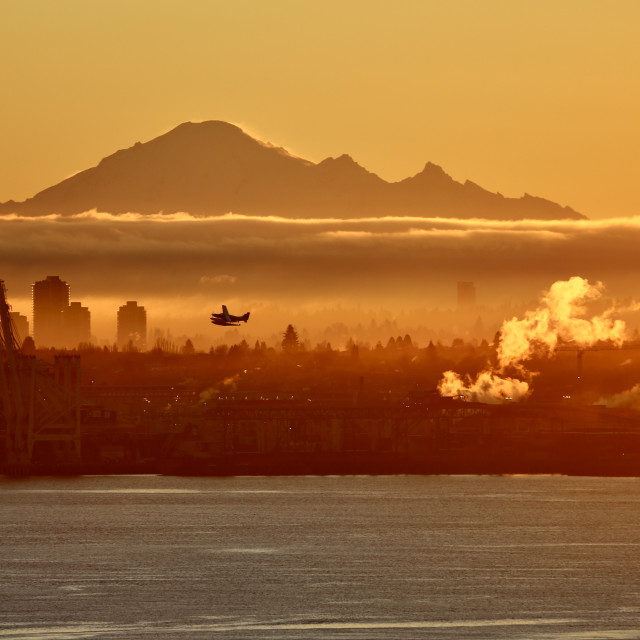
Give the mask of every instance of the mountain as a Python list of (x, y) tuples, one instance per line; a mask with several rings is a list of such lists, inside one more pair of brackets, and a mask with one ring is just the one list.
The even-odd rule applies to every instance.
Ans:
[(142, 214), (184, 212), (202, 217), (227, 213), (297, 217), (347, 218), (388, 215), (502, 219), (560, 219), (585, 217), (570, 208), (525, 194), (522, 198), (508, 198), (492, 193), (469, 181), (463, 184), (455, 181), (436, 165), (428, 162), (421, 173), (392, 184), (363, 168), (348, 155), (326, 159), (317, 164), (291, 155), (286, 150), (255, 140), (236, 126), (219, 120), (199, 123), (184, 123), (162, 136), (117, 152), (105, 158), (96, 166), (76, 174), (22, 202), (11, 201), (0, 204), (0, 212), (36, 216), (54, 213), (69, 215), (93, 209), (114, 213), (137, 212)]

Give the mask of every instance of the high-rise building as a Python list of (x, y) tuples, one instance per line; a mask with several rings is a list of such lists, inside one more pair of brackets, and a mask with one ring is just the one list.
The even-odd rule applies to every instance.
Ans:
[(88, 308), (82, 306), (80, 302), (70, 302), (70, 286), (58, 276), (48, 276), (45, 280), (35, 282), (32, 286), (33, 312), (33, 338), (37, 347), (57, 347), (76, 348), (80, 342), (90, 342), (90, 313)]
[(90, 312), (88, 308), (81, 305), (81, 302), (71, 302), (69, 306), (62, 311), (62, 321), (64, 336), (64, 346), (71, 348), (75, 348), (81, 343), (90, 343), (91, 339), (90, 320)]
[(18, 312), (9, 311), (9, 314), (15, 330), (17, 339), (19, 340), (20, 346), (29, 333), (29, 325), (28, 318)]
[(476, 306), (476, 291), (474, 282), (465, 281), (467, 282), (457, 282), (457, 300), (459, 309), (468, 309)]
[(59, 276), (49, 276), (44, 280), (35, 282), (32, 286), (33, 316), (33, 336), (35, 344), (39, 347), (47, 347), (58, 346), (65, 343), (62, 312), (69, 307), (70, 289), (68, 284), (61, 280)]
[(126, 304), (120, 307), (117, 314), (117, 343), (119, 347), (126, 347), (130, 344), (141, 351), (146, 349), (147, 325), (146, 309), (138, 305), (136, 301), (127, 301)]

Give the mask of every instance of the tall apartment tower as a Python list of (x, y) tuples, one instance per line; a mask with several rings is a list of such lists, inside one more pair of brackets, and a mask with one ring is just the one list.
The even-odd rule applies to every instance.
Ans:
[(70, 286), (58, 276), (49, 276), (44, 280), (35, 282), (32, 286), (33, 318), (33, 336), (36, 347), (48, 347), (57, 346), (66, 342), (64, 333), (63, 318), (62, 312), (69, 307), (70, 293)]
[(469, 309), (476, 306), (476, 297), (475, 282), (457, 282), (457, 295), (458, 309)]
[(90, 320), (90, 312), (88, 308), (81, 305), (81, 302), (71, 302), (69, 306), (62, 311), (62, 326), (64, 337), (63, 345), (69, 348), (77, 348), (80, 343), (90, 343), (91, 339)]
[(119, 347), (125, 347), (130, 344), (141, 351), (146, 349), (147, 327), (147, 319), (145, 307), (138, 306), (137, 301), (127, 301), (126, 304), (120, 307), (117, 314), (117, 343)]

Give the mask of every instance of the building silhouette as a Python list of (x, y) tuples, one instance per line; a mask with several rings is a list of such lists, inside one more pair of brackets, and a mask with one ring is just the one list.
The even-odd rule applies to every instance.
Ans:
[(141, 351), (146, 349), (147, 327), (147, 320), (146, 311), (144, 307), (138, 305), (136, 301), (127, 301), (126, 304), (120, 307), (117, 314), (117, 343), (119, 347), (126, 347), (130, 344)]
[(35, 282), (32, 286), (33, 316), (33, 336), (35, 344), (39, 347), (49, 347), (58, 346), (67, 342), (63, 325), (63, 317), (62, 312), (69, 307), (70, 293), (70, 286), (58, 276), (48, 276), (45, 280)]
[(29, 337), (29, 323), (27, 317), (17, 312), (10, 311), (9, 313), (11, 321), (16, 332), (16, 336), (21, 344), (28, 335)]
[(468, 281), (461, 281), (457, 283), (457, 297), (458, 309), (469, 309), (476, 306), (476, 296), (475, 283)]
[(62, 325), (64, 342), (63, 346), (70, 348), (75, 348), (81, 343), (90, 343), (91, 339), (90, 320), (90, 312), (88, 308), (81, 305), (81, 302), (71, 302), (69, 306), (62, 311)]
[(58, 276), (48, 276), (45, 280), (35, 282), (32, 286), (33, 316), (33, 339), (37, 347), (42, 348), (54, 347), (63, 348), (76, 348), (80, 342), (89, 343), (91, 339), (90, 330), (90, 313), (88, 308), (82, 306), (80, 302), (70, 302), (70, 286)]

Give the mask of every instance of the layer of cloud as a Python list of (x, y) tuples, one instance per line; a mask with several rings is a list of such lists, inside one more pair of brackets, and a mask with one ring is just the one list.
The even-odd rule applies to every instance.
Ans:
[(128, 299), (144, 296), (169, 296), (191, 295), (218, 287), (243, 299), (308, 303), (314, 300), (334, 299), (433, 306), (453, 301), (456, 280), (475, 280), (481, 302), (493, 303), (508, 298), (530, 299), (553, 281), (579, 274), (592, 281), (605, 281), (611, 295), (635, 295), (640, 273), (637, 249), (640, 244), (640, 218), (591, 221), (504, 221), (433, 219), (395, 217), (346, 220), (265, 218), (231, 215), (214, 218), (199, 218), (186, 214), (143, 216), (134, 213), (116, 216), (106, 213), (91, 212), (71, 217), (19, 218), (15, 216), (0, 217), (0, 276), (17, 295), (27, 297), (32, 282), (56, 273), (73, 285), (72, 297), (113, 296)]

